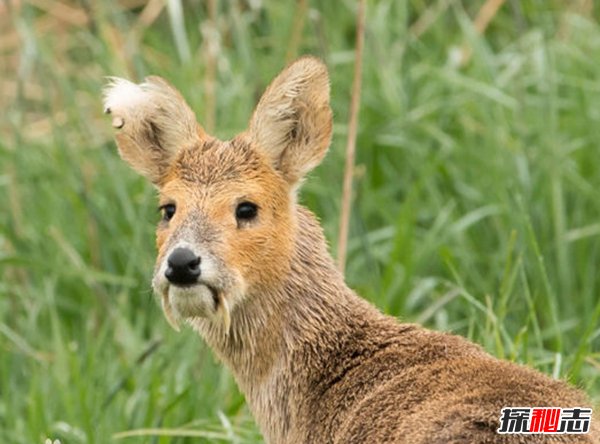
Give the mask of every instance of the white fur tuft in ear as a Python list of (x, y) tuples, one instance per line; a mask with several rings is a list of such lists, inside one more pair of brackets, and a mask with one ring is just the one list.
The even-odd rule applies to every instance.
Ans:
[(164, 175), (179, 149), (195, 145), (205, 134), (196, 121), (194, 114), (178, 91), (161, 78), (153, 76), (145, 79), (144, 83), (136, 84), (122, 78), (109, 78), (109, 82), (104, 91), (104, 108), (106, 113), (113, 116), (112, 124), (118, 131), (115, 137), (122, 157), (135, 169), (156, 184), (160, 184)]
[(122, 128), (124, 124), (124, 116), (131, 116), (137, 110), (143, 109), (150, 99), (149, 95), (142, 86), (136, 84), (125, 79), (114, 77), (108, 77), (109, 82), (105, 87), (103, 92), (104, 102), (104, 112), (108, 114), (114, 114), (113, 125), (116, 128)]

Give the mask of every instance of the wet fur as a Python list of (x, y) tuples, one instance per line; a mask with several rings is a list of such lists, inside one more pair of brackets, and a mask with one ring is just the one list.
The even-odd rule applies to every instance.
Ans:
[[(229, 326), (223, 317), (188, 314), (185, 320), (198, 332), (233, 373), (268, 443), (275, 443), (489, 443), (592, 443), (600, 441), (595, 418), (589, 435), (529, 435), (503, 436), (496, 433), (502, 406), (590, 406), (584, 394), (567, 385), (525, 367), (493, 358), (479, 347), (458, 336), (430, 331), (386, 316), (349, 289), (331, 259), (319, 224), (311, 213), (296, 203), (295, 194), (302, 177), (324, 157), (331, 134), (328, 75), (322, 62), (303, 57), (277, 77), (259, 103), (247, 131), (227, 143), (212, 138), (191, 120), (189, 108), (170, 85), (145, 105), (152, 112), (134, 116), (124, 103), (115, 117), (120, 153), (130, 164), (159, 187), (161, 198), (178, 201), (177, 218), (157, 228), (158, 264), (182, 236), (202, 246), (215, 260), (226, 306), (214, 310), (227, 309)], [(236, 201), (249, 196), (261, 204), (260, 219), (248, 227), (237, 227), (231, 216)], [(165, 111), (179, 107), (177, 123), (165, 130), (170, 121)], [(170, 100), (169, 106), (162, 106), (160, 100)]]

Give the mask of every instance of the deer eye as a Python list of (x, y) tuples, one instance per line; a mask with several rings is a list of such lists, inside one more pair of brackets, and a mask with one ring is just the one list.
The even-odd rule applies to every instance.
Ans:
[(170, 221), (174, 216), (176, 212), (176, 208), (175, 204), (164, 204), (166, 205), (162, 205), (159, 209), (161, 213), (163, 221)]
[(252, 202), (244, 201), (237, 205), (235, 213), (236, 219), (240, 222), (245, 222), (250, 221), (256, 217), (258, 210), (258, 206)]

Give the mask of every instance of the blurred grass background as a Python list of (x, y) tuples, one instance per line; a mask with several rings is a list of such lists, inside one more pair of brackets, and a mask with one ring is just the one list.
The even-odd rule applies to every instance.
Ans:
[[(354, 1), (181, 0), (120, 1), (4, 0), (0, 9), (0, 443), (43, 443), (47, 437), (66, 443), (260, 442), (259, 435), (230, 374), (219, 365), (199, 338), (188, 329), (179, 335), (169, 329), (149, 289), (154, 256), (153, 229), (158, 217), (153, 189), (118, 159), (108, 118), (102, 115), (101, 92), (104, 75), (117, 75), (139, 80), (150, 73), (165, 76), (181, 90), (207, 129), (225, 139), (244, 129), (255, 103), (270, 79), (291, 59), (306, 52), (324, 58), (331, 70), (335, 131), (329, 156), (304, 187), (302, 201), (320, 216), (335, 253), (352, 72), (356, 5)], [(355, 192), (347, 273), (349, 285), (389, 314), (467, 336), (497, 356), (528, 364), (585, 388), (597, 403), (600, 399), (600, 161), (600, 15), (591, 0), (507, 0), (483, 32), (476, 19), (484, 0), (370, 0), (368, 4)]]

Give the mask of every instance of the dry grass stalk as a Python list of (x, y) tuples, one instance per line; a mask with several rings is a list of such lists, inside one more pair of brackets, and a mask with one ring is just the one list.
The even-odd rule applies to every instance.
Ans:
[(217, 21), (217, 7), (216, 0), (208, 0), (207, 4), (208, 18), (202, 26), (202, 32), (204, 39), (204, 59), (206, 66), (204, 78), (204, 84), (205, 127), (208, 132), (214, 132), (216, 120), (216, 82), (217, 60), (219, 49), (219, 41)]
[[(507, 0), (487, 0), (482, 6), (473, 22), (474, 29), (478, 35), (483, 35), (491, 22), (496, 15), (500, 8), (505, 2)], [(465, 66), (470, 61), (472, 54), (472, 48), (466, 44), (460, 49), (460, 56), (458, 62), (458, 66)]]
[(354, 71), (347, 142), (346, 147), (346, 157), (344, 175), (342, 201), (338, 242), (338, 265), (342, 273), (344, 272), (346, 260), (347, 248), (347, 243), (352, 196), (352, 182), (354, 170), (358, 114), (360, 106), (360, 95), (362, 79), (362, 58), (364, 42), (365, 14), (365, 0), (360, 0), (358, 4), (355, 59)]
[(290, 40), (286, 56), (286, 63), (290, 63), (297, 58), (302, 36), (302, 32), (304, 28), (306, 15), (307, 14), (308, 4), (307, 0), (298, 0), (296, 7)]
[(409, 28), (409, 32), (412, 37), (416, 39), (420, 38), (437, 20), (448, 8), (452, 4), (454, 0), (439, 0), (436, 4), (427, 8)]

